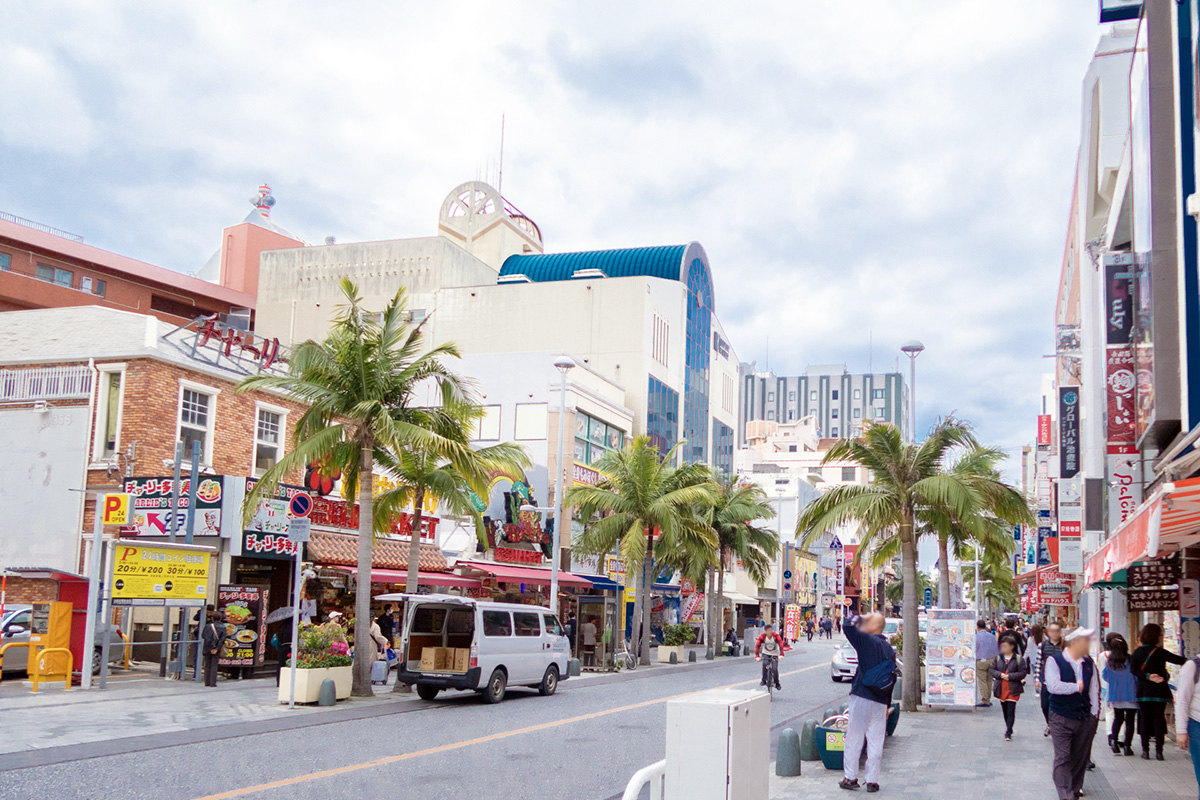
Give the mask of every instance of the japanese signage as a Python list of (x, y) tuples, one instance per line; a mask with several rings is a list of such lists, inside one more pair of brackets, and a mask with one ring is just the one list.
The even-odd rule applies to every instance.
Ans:
[(247, 530), (242, 533), (242, 557), (262, 558), (280, 560), (289, 560), (294, 558), (298, 548), (298, 544), (290, 540), (286, 534), (268, 533)]
[(128, 525), (130, 498), (129, 494), (105, 494), (102, 498), (102, 525)]
[(217, 314), (197, 318), (191, 322), (172, 331), (162, 337), (162, 342), (170, 345), (189, 358), (240, 375), (250, 375), (266, 372), (281, 374), (286, 371), (287, 351), (275, 338), (267, 339), (223, 322)]
[(1059, 535), (1061, 539), (1078, 538), (1082, 535), (1082, 482), (1077, 478), (1058, 480), (1058, 501), (1057, 506), (1059, 525)]
[(783, 632), (785, 640), (794, 642), (800, 637), (800, 626), (802, 619), (802, 609), (797, 605), (788, 605), (785, 611)]
[(573, 479), (576, 484), (595, 485), (599, 484), (602, 476), (599, 471), (591, 467), (575, 462), (573, 465)]
[[(191, 485), (190, 478), (182, 478), (179, 487), (178, 508), (173, 512), (170, 506), (175, 481), (170, 477), (137, 477), (124, 479), (123, 490), (131, 496), (132, 509), (130, 523), (121, 529), (121, 536), (168, 536), (173, 530), (177, 536), (185, 533), (189, 515), (193, 513), (188, 504)], [(221, 536), (224, 479), (218, 476), (201, 478), (197, 486), (194, 530), (194, 536)]]
[(1134, 445), (1109, 444), (1107, 450), (1108, 498), (1108, 507), (1110, 530), (1114, 530), (1129, 520), (1136, 511), (1142, 500), (1141, 466), (1137, 449)]
[(1131, 612), (1140, 611), (1162, 611), (1177, 610), (1179, 606), (1179, 594), (1177, 589), (1131, 589), (1126, 592), (1127, 609)]
[(1127, 570), (1127, 585), (1132, 588), (1151, 587), (1161, 587), (1177, 584), (1181, 576), (1179, 560), (1164, 561), (1164, 560), (1145, 563), (1139, 563), (1129, 566)]
[(255, 666), (262, 663), (265, 655), (265, 636), (267, 623), (269, 587), (253, 585), (220, 585), (217, 594), (217, 615), (224, 622), (226, 637), (219, 654), (218, 663), (222, 666)]
[(1058, 541), (1056, 532), (1050, 526), (1046, 525), (1037, 527), (1037, 567), (1047, 566), (1057, 562), (1058, 554)]
[(1077, 387), (1060, 387), (1059, 392), (1059, 457), (1060, 465), (1059, 478), (1073, 478), (1079, 473), (1080, 444), (1079, 437), (1079, 393)]
[(502, 547), (497, 546), (494, 550), (494, 557), (495, 561), (505, 563), (530, 564), (541, 564), (543, 560), (543, 555), (541, 551), (530, 550)]
[(1038, 597), (1041, 603), (1049, 605), (1071, 605), (1074, 583), (1073, 575), (1050, 569), (1042, 569), (1037, 573), (1037, 587)]
[(926, 700), (929, 705), (974, 707), (976, 700), (976, 668), (975, 649), (976, 611), (969, 609), (944, 609), (934, 608), (928, 610), (928, 628), (926, 642)]
[(1059, 538), (1059, 554), (1058, 567), (1061, 572), (1075, 574), (1084, 572), (1084, 563), (1081, 537), (1077, 536), (1073, 538)]
[(680, 622), (685, 623), (691, 620), (695, 614), (701, 607), (704, 597), (704, 593), (695, 593), (688, 596), (681, 607), (680, 614)]
[(208, 590), (210, 559), (213, 551), (209, 548), (186, 548), (167, 546), (150, 546), (135, 542), (118, 540), (114, 543), (111, 580), (113, 603), (117, 605), (166, 605), (177, 606), (204, 605)]
[(1047, 446), (1052, 445), (1052, 416), (1047, 414), (1038, 416), (1037, 439), (1037, 444)]
[(1107, 438), (1110, 443), (1133, 443), (1135, 439), (1136, 407), (1136, 382), (1133, 349), (1126, 347), (1109, 347), (1106, 353), (1107, 411)]
[(1134, 276), (1134, 256), (1127, 252), (1114, 252), (1103, 255), (1105, 275), (1105, 287), (1106, 345), (1128, 346), (1132, 340), (1134, 305), (1133, 296)]

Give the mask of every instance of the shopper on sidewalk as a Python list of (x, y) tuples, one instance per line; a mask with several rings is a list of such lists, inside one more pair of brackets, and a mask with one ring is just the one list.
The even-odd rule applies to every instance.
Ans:
[(976, 673), (976, 680), (979, 690), (979, 702), (977, 707), (990, 707), (992, 694), (992, 678), (991, 667), (994, 660), (999, 654), (999, 650), (996, 635), (988, 629), (987, 623), (980, 619), (977, 623), (977, 632), (975, 637)]
[(1062, 651), (1062, 628), (1057, 622), (1050, 622), (1045, 629), (1046, 635), (1035, 654), (1033, 669), (1035, 676), (1035, 688), (1039, 691), (1042, 711), (1046, 724), (1044, 736), (1048, 737), (1050, 733), (1049, 718), (1049, 706), (1050, 696), (1044, 687), (1046, 663), (1055, 655)]
[(206, 687), (216, 687), (217, 683), (220, 652), (222, 646), (226, 638), (226, 630), (224, 622), (220, 618), (213, 605), (209, 604), (207, 608), (207, 616), (208, 620), (203, 629), (201, 636), (204, 659), (204, 675)]
[(1017, 703), (1024, 688), (1024, 681), (1029, 671), (1029, 666), (1020, 653), (1017, 637), (1002, 637), (999, 643), (1000, 653), (993, 661), (990, 667), (990, 674), (996, 688), (996, 696), (1000, 702), (1006, 728), (1005, 741), (1011, 741), (1013, 732)]
[[(1137, 714), (1137, 679), (1131, 671), (1128, 643), (1120, 634), (1111, 633), (1106, 638), (1107, 648), (1107, 659), (1100, 672), (1108, 688), (1107, 698), (1112, 710), (1113, 717), (1110, 730), (1109, 744), (1114, 754), (1122, 754), (1133, 757), (1132, 744)], [(1123, 744), (1121, 738), (1122, 726), (1125, 732)]]
[(1023, 655), (1027, 645), (1026, 638), (1022, 632), (1017, 629), (1017, 622), (1015, 618), (1009, 618), (1005, 620), (1004, 627), (999, 634), (999, 638), (1002, 639), (1007, 636), (1016, 640), (1016, 655)]
[(871, 793), (879, 791), (879, 776), (886, 730), (886, 723), (895, 682), (896, 670), (896, 654), (883, 632), (886, 621), (882, 614), (872, 613), (864, 617), (849, 618), (842, 627), (842, 631), (858, 655), (858, 669), (853, 679), (848, 712), (848, 727), (844, 739), (844, 779), (838, 784), (841, 789), (858, 790), (859, 762), (865, 744), (867, 753), (866, 790)]
[(1149, 745), (1152, 739), (1156, 750), (1156, 760), (1164, 760), (1163, 748), (1167, 730), (1165, 711), (1167, 705), (1173, 701), (1168, 679), (1167, 663), (1183, 665), (1188, 659), (1162, 648), (1163, 633), (1161, 626), (1151, 623), (1143, 627), (1139, 639), (1141, 645), (1131, 656), (1131, 671), (1138, 680), (1138, 720), (1143, 759), (1149, 759)]
[(1200, 784), (1200, 693), (1196, 684), (1200, 677), (1200, 658), (1192, 658), (1183, 667), (1179, 674), (1177, 681), (1178, 692), (1175, 703), (1175, 721), (1177, 741), (1180, 747), (1189, 751), (1198, 784)]
[(1091, 744), (1095, 734), (1100, 710), (1100, 682), (1094, 662), (1088, 654), (1094, 631), (1078, 627), (1067, 637), (1065, 649), (1049, 658), (1045, 665), (1044, 688), (1049, 697), (1049, 724), (1054, 750), (1052, 775), (1059, 800), (1077, 800), (1081, 795), (1084, 777), (1089, 763)]

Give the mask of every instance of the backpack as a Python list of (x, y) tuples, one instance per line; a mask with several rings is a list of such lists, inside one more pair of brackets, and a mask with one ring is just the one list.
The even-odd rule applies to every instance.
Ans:
[(896, 663), (894, 659), (890, 659), (881, 662), (868, 669), (863, 674), (863, 685), (879, 696), (890, 696), (896, 681)]

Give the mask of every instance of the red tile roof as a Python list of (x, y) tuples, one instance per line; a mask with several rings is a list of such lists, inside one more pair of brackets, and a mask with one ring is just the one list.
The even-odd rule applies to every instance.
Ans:
[[(309, 557), (318, 564), (347, 566), (352, 567), (357, 566), (358, 536), (354, 534), (345, 534), (322, 531), (312, 531), (308, 546)], [(378, 538), (374, 541), (372, 566), (385, 569), (407, 570), (409, 542)], [(419, 570), (434, 572), (448, 572), (450, 568), (437, 546), (422, 543), (420, 547)]]

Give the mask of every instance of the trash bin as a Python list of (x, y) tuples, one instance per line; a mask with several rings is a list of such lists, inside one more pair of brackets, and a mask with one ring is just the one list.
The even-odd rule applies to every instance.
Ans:
[(845, 734), (849, 719), (844, 715), (838, 715), (829, 718), (815, 728), (815, 736), (818, 753), (825, 768), (831, 770), (842, 770), (844, 765)]

